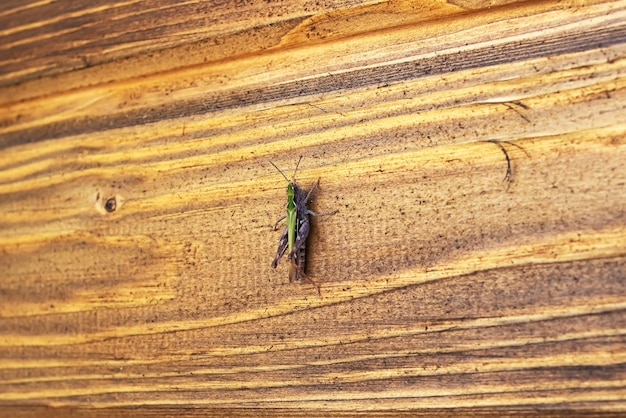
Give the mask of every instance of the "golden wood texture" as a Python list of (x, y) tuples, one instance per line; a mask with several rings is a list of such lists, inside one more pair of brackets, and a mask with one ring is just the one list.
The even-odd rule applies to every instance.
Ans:
[[(626, 11), (626, 1), (526, 2), (332, 3), (76, 2), (70, 10), (45, 2), (5, 4), (0, 18), (0, 415), (30, 416), (78, 414), (195, 416), (204, 414), (279, 415), (416, 412), (476, 414), (587, 411), (617, 413), (626, 411)], [(333, 217), (315, 218), (308, 243), (307, 272), (321, 287), (321, 298), (311, 284), (288, 283), (285, 259), (275, 271), (270, 266), (281, 233), (271, 228), (286, 206), (285, 182), (268, 160), (290, 173), (300, 155), (304, 155), (297, 177), (305, 187), (322, 178), (311, 206), (320, 211), (339, 210)]]

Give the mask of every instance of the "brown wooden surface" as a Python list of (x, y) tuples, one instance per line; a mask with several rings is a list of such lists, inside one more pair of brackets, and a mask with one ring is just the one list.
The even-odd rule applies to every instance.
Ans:
[[(292, 415), (415, 412), (464, 414), (626, 412), (626, 2), (275, 2), (8, 2), (0, 10), (0, 415), (8, 416), (237, 414)], [(312, 206), (319, 211), (339, 210), (335, 216), (312, 219), (306, 270), (321, 286), (321, 299), (311, 284), (288, 283), (286, 262), (270, 268), (280, 233), (272, 228), (285, 206), (285, 181), (269, 163), (270, 159), (290, 175), (299, 156), (304, 155), (297, 177), (302, 186), (322, 178)]]

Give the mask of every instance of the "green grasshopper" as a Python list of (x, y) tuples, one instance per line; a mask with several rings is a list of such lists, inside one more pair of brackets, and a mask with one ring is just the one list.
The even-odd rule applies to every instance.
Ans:
[(307, 208), (307, 203), (312, 192), (318, 187), (320, 178), (313, 184), (308, 192), (300, 187), (295, 180), (295, 176), (302, 157), (302, 155), (296, 165), (291, 182), (286, 176), (271, 160), (270, 162), (285, 179), (288, 183), (287, 190), (287, 203), (286, 207), (287, 211), (286, 215), (279, 218), (274, 227), (275, 231), (280, 222), (286, 218), (287, 224), (283, 233), (280, 238), (276, 255), (272, 263), (272, 267), (276, 268), (281, 257), (287, 252), (290, 263), (289, 274), (289, 281), (292, 282), (296, 280), (307, 280), (317, 288), (318, 294), (320, 294), (320, 289), (318, 284), (308, 277), (305, 273), (305, 265), (306, 241), (310, 232), (309, 215), (316, 216), (323, 216), (335, 214), (336, 211), (324, 213), (317, 213)]

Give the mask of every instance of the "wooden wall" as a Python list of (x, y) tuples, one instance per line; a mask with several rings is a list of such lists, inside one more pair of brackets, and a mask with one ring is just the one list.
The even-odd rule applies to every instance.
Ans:
[[(521, 413), (626, 412), (626, 1), (281, 1), (45, 1), (4, 1), (0, 8), (0, 416), (306, 415), (415, 412), (479, 414)], [(285, 181), (269, 161), (290, 175), (302, 155), (296, 178), (304, 187), (321, 180), (310, 207), (336, 215), (312, 219), (306, 271), (319, 286), (288, 282), (286, 261), (270, 268), (281, 232), (272, 228), (286, 208)]]

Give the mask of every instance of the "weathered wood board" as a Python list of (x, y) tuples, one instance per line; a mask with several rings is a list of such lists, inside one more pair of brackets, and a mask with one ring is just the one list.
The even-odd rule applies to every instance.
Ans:
[[(12, 416), (261, 414), (274, 415), (428, 412), (443, 414), (604, 412), (625, 413), (626, 397), (626, 1), (358, 3), (98, 2), (60, 6), (55, 2), (4, 2), (0, 15), (0, 415)], [(290, 173), (301, 155), (298, 181), (306, 186), (321, 178), (311, 206), (319, 211), (338, 210), (334, 216), (313, 219), (307, 250), (307, 272), (321, 287), (321, 298), (312, 284), (288, 283), (286, 261), (270, 268), (280, 233), (272, 228), (286, 208), (285, 181), (268, 161)]]

